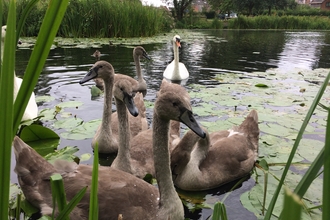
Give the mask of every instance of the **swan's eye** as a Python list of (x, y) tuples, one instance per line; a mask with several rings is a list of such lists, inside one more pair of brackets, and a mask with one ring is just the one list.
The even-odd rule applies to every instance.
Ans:
[(173, 104), (173, 107), (175, 107), (179, 105), (175, 102), (171, 103)]
[(120, 89), (122, 92), (124, 90), (121, 86)]
[(102, 68), (104, 66), (100, 65), (99, 68)]

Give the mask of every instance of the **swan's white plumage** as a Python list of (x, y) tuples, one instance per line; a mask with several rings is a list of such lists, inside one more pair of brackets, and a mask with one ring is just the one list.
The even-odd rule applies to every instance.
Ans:
[[(38, 107), (35, 100), (35, 94), (32, 92), (28, 103), (24, 113), (21, 121), (23, 121), (35, 118), (38, 116)], [(14, 100), (16, 99), (17, 95), (23, 80), (15, 75), (14, 80)], [(3, 45), (4, 45), (4, 41), (6, 33), (6, 26), (2, 26), (2, 45)], [(1, 63), (4, 55), (3, 52), (3, 46), (2, 46), (1, 49)]]
[(189, 77), (189, 73), (187, 69), (183, 63), (179, 62), (179, 53), (180, 41), (180, 37), (179, 35), (175, 35), (173, 38), (172, 43), (173, 43), (174, 59), (166, 68), (163, 74), (163, 77), (167, 79), (172, 80), (178, 81), (187, 79)]

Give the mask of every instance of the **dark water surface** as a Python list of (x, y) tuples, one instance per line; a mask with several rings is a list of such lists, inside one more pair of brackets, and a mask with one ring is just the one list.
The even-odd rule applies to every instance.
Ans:
[[(180, 53), (180, 61), (185, 64), (190, 74), (187, 84), (218, 84), (213, 79), (216, 74), (230, 72), (244, 74), (257, 71), (262, 72), (270, 68), (279, 68), (285, 70), (296, 68), (314, 69), (319, 68), (328, 68), (330, 60), (330, 32), (307, 32), (273, 31), (206, 30), (192, 32), (188, 41), (181, 36), (182, 46)], [(51, 50), (35, 90), (35, 96), (50, 95), (56, 98), (53, 102), (40, 103), (39, 108), (52, 108), (61, 101), (80, 101), (85, 104), (71, 112), (85, 121), (101, 118), (103, 107), (103, 97), (91, 99), (90, 90), (92, 83), (82, 86), (78, 83), (95, 61), (92, 55), (96, 48), (57, 48)], [(155, 94), (159, 87), (165, 67), (173, 58), (171, 40), (173, 34), (169, 34), (168, 43), (155, 43), (142, 45), (153, 60), (149, 61), (142, 60), (142, 70), (149, 87), (146, 99), (150, 101), (155, 101)], [(135, 77), (135, 68), (132, 56), (132, 47), (105, 45), (99, 49), (103, 55), (101, 59), (110, 62), (118, 72)], [(225, 202), (229, 219), (256, 219), (256, 217), (242, 206), (239, 199), (241, 194), (253, 187), (255, 181), (251, 179), (246, 181), (227, 198)], [(90, 145), (91, 139), (81, 140), (68, 140), (61, 138), (60, 148), (67, 146), (78, 146), (80, 150), (77, 154), (89, 153), (93, 154)], [(31, 53), (30, 49), (18, 49), (16, 57), (16, 75), (22, 76)], [(223, 187), (209, 192), (205, 192), (204, 196), (208, 203), (212, 203), (224, 197), (224, 192), (230, 188)], [(188, 219), (206, 219), (213, 211), (209, 209), (202, 209), (186, 215)], [(195, 33), (199, 36), (196, 40), (192, 40)], [(62, 130), (55, 130), (59, 135)], [(151, 111), (147, 117), (151, 119)], [(91, 163), (92, 159), (83, 163)], [(202, 32), (203, 37), (199, 37)]]

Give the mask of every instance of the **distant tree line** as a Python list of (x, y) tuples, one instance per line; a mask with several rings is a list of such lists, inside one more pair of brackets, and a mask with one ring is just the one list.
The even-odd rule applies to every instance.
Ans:
[(207, 2), (211, 5), (213, 10), (220, 10), (221, 12), (225, 12), (234, 11), (238, 13), (249, 15), (253, 15), (257, 14), (262, 11), (267, 10), (268, 10), (268, 14), (270, 15), (272, 11), (272, 9), (279, 10), (290, 9), (294, 9), (296, 8), (298, 4), (293, 0), (207, 0)]
[[(234, 11), (241, 14), (250, 15), (256, 15), (268, 9), (268, 14), (270, 15), (273, 9), (276, 10), (294, 9), (297, 7), (297, 3), (293, 0), (207, 0), (207, 1), (214, 11), (219, 11), (223, 13), (229, 13), (230, 11)], [(161, 0), (168, 6), (173, 7), (172, 13), (177, 20), (182, 20), (186, 11), (191, 7), (193, 0)]]

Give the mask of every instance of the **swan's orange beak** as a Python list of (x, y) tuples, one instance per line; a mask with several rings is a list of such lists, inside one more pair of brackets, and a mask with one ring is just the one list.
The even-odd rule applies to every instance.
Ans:
[(181, 48), (180, 40), (179, 42), (177, 39), (176, 44), (178, 47), (179, 48)]

